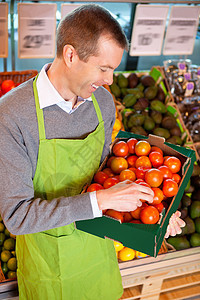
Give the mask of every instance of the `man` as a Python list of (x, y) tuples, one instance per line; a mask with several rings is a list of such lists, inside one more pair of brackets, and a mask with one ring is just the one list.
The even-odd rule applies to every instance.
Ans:
[(1, 214), (9, 231), (17, 235), (17, 243), (16, 248), (18, 264), (19, 299), (71, 299), (91, 299), (114, 300), (119, 299), (123, 291), (116, 257), (112, 241), (99, 238), (75, 229), (74, 221), (94, 218), (102, 215), (102, 210), (108, 208), (124, 211), (130, 211), (141, 205), (140, 198), (152, 203), (153, 195), (152, 189), (134, 184), (121, 183), (107, 190), (90, 193), (80, 194), (84, 185), (90, 182), (100, 163), (108, 153), (114, 120), (115, 110), (111, 95), (101, 86), (105, 84), (111, 84), (113, 79), (113, 71), (120, 63), (124, 50), (128, 50), (128, 43), (120, 26), (108, 11), (97, 5), (91, 4), (82, 6), (65, 17), (59, 25), (57, 35), (57, 54), (52, 64), (44, 66), (38, 77), (23, 84), (3, 97), (0, 104), (1, 119), (0, 124), (1, 145), (0, 150), (1, 192), (0, 200)]

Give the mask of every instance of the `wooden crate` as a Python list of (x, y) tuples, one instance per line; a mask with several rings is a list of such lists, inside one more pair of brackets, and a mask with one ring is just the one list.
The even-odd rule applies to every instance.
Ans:
[(36, 70), (25, 70), (23, 71), (16, 71), (4, 72), (0, 72), (0, 85), (5, 80), (9, 80), (7, 79), (13, 80), (15, 84), (19, 84), (24, 82), (31, 78), (36, 76), (38, 73), (38, 71)]

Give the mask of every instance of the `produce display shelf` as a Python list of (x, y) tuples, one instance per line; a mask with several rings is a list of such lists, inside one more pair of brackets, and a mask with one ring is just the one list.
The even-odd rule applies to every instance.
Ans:
[(135, 299), (149, 300), (186, 299), (187, 297), (200, 296), (200, 246), (179, 251), (174, 251), (163, 254), (157, 256), (157, 258), (149, 257), (144, 258), (127, 262), (120, 262), (119, 264), (124, 290), (121, 300), (130, 300)]

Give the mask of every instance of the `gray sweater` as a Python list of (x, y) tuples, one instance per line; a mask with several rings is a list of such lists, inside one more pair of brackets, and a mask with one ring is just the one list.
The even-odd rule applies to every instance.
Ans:
[[(66, 225), (78, 220), (89, 219), (93, 218), (92, 209), (89, 194), (87, 193), (71, 197), (61, 197), (48, 201), (38, 198), (34, 200), (33, 180), (36, 168), (37, 162), (39, 142), (38, 128), (32, 83), (33, 78), (12, 90), (0, 99), (0, 172), (1, 176), (0, 183), (0, 213), (8, 230), (12, 233), (17, 235), (38, 232)], [(51, 106), (43, 109), (46, 134), (47, 139), (60, 138), (81, 139), (85, 137), (97, 127), (98, 121), (96, 113), (92, 102), (87, 101), (78, 107), (72, 114), (68, 114), (56, 105)], [(115, 107), (112, 97), (103, 87), (99, 87), (94, 93), (100, 107), (104, 121), (105, 131), (105, 142), (101, 162), (108, 153), (111, 140), (111, 135), (115, 117)]]

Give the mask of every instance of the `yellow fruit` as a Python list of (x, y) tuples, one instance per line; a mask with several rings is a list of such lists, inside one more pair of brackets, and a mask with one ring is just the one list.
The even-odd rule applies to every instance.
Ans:
[(4, 232), (7, 237), (10, 237), (10, 233), (6, 227), (4, 231)]
[(118, 133), (118, 131), (114, 130), (113, 129), (112, 136), (112, 143), (114, 141)]
[(114, 242), (115, 251), (117, 252), (123, 249), (124, 247), (122, 243), (115, 241)]
[(14, 250), (15, 248), (15, 239), (11, 238), (9, 238), (5, 240), (3, 244), (3, 246), (5, 249), (6, 250)]
[(7, 275), (8, 279), (13, 279), (17, 277), (17, 275), (15, 271), (8, 271)]
[(136, 258), (142, 258), (148, 256), (147, 254), (137, 251), (136, 252)]
[(1, 253), (1, 261), (6, 262), (10, 259), (12, 255), (11, 255), (10, 251), (6, 250), (3, 250)]
[(4, 224), (0, 222), (0, 232), (3, 232), (5, 228)]
[(17, 261), (15, 257), (13, 257), (9, 259), (7, 263), (7, 266), (9, 270), (14, 271), (17, 269)]
[(118, 258), (123, 261), (127, 261), (131, 260), (135, 258), (135, 250), (132, 249), (127, 247), (124, 247), (120, 252), (119, 250)]
[(116, 119), (113, 127), (113, 130), (119, 131), (121, 129), (122, 125), (120, 120), (118, 119)]

